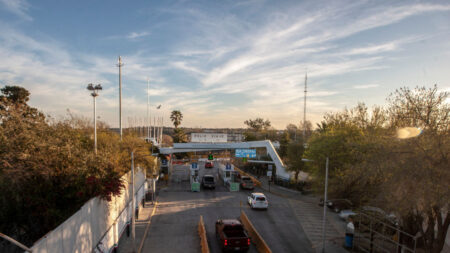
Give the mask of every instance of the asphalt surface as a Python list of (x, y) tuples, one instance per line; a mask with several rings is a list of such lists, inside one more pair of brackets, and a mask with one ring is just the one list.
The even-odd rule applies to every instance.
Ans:
[[(265, 192), (269, 202), (269, 210), (251, 210), (247, 203), (247, 197), (252, 191), (229, 192), (218, 177), (218, 168), (204, 169), (204, 163), (199, 162), (200, 178), (207, 173), (215, 176), (217, 184), (216, 189), (203, 189), (199, 192), (190, 192), (189, 167), (184, 165), (174, 165), (172, 177), (168, 187), (159, 191), (158, 206), (152, 220), (148, 234), (144, 242), (143, 252), (200, 252), (200, 241), (197, 231), (197, 227), (200, 215), (203, 216), (209, 245), (211, 252), (221, 252), (215, 233), (215, 223), (216, 219), (238, 218), (241, 210), (245, 212), (255, 227), (273, 252), (314, 252), (311, 244), (304, 232), (288, 199)], [(257, 252), (253, 244), (248, 252)], [(261, 189), (255, 189), (255, 193)]]

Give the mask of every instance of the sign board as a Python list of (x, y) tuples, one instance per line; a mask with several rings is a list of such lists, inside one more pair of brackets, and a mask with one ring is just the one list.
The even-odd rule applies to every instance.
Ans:
[(231, 182), (230, 183), (230, 190), (231, 192), (235, 191), (239, 191), (239, 183)]
[(162, 160), (162, 165), (167, 165), (167, 162), (169, 161), (165, 160)]
[(241, 157), (252, 158), (256, 158), (256, 149), (236, 149), (235, 153), (235, 157)]
[(197, 169), (198, 168), (198, 164), (196, 163), (192, 163), (191, 166), (192, 169)]
[(227, 163), (226, 166), (226, 170), (231, 170), (231, 164)]
[(194, 192), (200, 192), (200, 183), (197, 182), (193, 182), (191, 185), (191, 191)]
[(198, 143), (226, 143), (227, 141), (227, 134), (219, 133), (191, 133), (191, 142)]
[(273, 170), (273, 165), (269, 164), (268, 166), (268, 170), (271, 171)]
[(272, 171), (268, 170), (270, 171), (267, 171), (267, 176), (270, 177), (272, 176)]

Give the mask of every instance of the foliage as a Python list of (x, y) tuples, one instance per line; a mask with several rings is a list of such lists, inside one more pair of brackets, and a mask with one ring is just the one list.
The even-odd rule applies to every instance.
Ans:
[(280, 148), (278, 153), (282, 159), (283, 158), (286, 157), (289, 143), (290, 141), (290, 136), (288, 131), (284, 131), (282, 134), (280, 142)]
[[(0, 98), (0, 162), (0, 202), (2, 207), (0, 211), (0, 231), (11, 236), (26, 244), (30, 245), (46, 233), (53, 229), (75, 212), (90, 198), (98, 196), (106, 200), (111, 200), (111, 197), (119, 195), (125, 184), (120, 179), (130, 169), (130, 150), (134, 149), (137, 153), (148, 154), (149, 146), (142, 140), (132, 136), (126, 136), (121, 144), (118, 135), (111, 132), (104, 128), (98, 130), (98, 156), (93, 155), (93, 129), (83, 120), (72, 115), (63, 121), (55, 121), (50, 118), (46, 118), (42, 113), (26, 104), (28, 100), (29, 92), (23, 88), (15, 86), (7, 86), (1, 90), (3, 94)], [(152, 161), (137, 156), (136, 164), (143, 167), (152, 168)]]
[(184, 129), (176, 128), (174, 130), (173, 142), (176, 143), (186, 143), (187, 141), (187, 137), (183, 130)]
[[(394, 92), (388, 99), (388, 104), (385, 109), (376, 107), (370, 112), (363, 103), (353, 109), (333, 114), (327, 114), (309, 141), (305, 157), (315, 161), (308, 164), (308, 170), (314, 174), (316, 188), (323, 189), (325, 158), (329, 156), (329, 191), (331, 196), (351, 199), (354, 203), (362, 205), (368, 203), (394, 213), (399, 217), (402, 228), (411, 235), (419, 235), (419, 242), (428, 252), (441, 252), (450, 222), (449, 204), (450, 200), (450, 189), (447, 184), (450, 180), (450, 171), (448, 167), (449, 144), (450, 106), (446, 101), (449, 94), (445, 92), (438, 92), (437, 85), (432, 88), (417, 88), (413, 90), (402, 88)], [(396, 139), (396, 132), (404, 127), (418, 127), (423, 131), (419, 136), (408, 139)]]
[(254, 131), (259, 132), (257, 131), (267, 130), (271, 127), (271, 123), (269, 120), (265, 120), (261, 118), (257, 118), (254, 120), (250, 119), (245, 121), (244, 124), (245, 124), (251, 129)]
[(180, 125), (183, 118), (183, 117), (182, 113), (179, 110), (175, 110), (171, 112), (170, 119), (171, 119), (173, 123), (175, 128), (178, 128), (179, 124)]
[(295, 173), (295, 181), (298, 181), (298, 176), (300, 172), (305, 170), (305, 165), (303, 161), (301, 159), (303, 155), (304, 151), (304, 147), (302, 143), (294, 142), (291, 143), (287, 145), (287, 162), (288, 166), (287, 170)]

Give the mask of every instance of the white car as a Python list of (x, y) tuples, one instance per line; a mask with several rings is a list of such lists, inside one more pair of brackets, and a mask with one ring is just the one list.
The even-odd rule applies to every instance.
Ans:
[(347, 221), (350, 215), (351, 216), (356, 216), (357, 214), (351, 210), (341, 210), (339, 214), (338, 215), (342, 220)]
[(268, 201), (266, 197), (263, 193), (253, 193), (249, 196), (248, 197), (248, 203), (251, 207), (253, 209), (267, 209), (268, 207)]

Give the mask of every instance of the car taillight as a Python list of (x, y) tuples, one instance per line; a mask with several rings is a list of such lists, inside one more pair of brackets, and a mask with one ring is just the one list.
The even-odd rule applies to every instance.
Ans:
[(228, 245), (227, 240), (226, 238), (224, 241), (224, 246), (227, 246)]
[(248, 246), (249, 244), (249, 247), (251, 242), (249, 238), (247, 241)]

